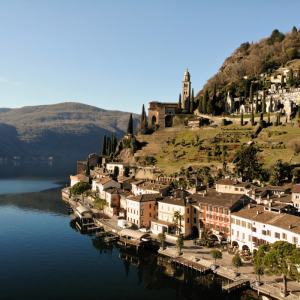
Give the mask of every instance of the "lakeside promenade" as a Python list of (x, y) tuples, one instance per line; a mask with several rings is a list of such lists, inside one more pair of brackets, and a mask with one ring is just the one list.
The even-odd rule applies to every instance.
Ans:
[[(234, 280), (249, 280), (251, 288), (255, 290), (259, 293), (278, 299), (295, 300), (300, 300), (300, 283), (295, 281), (288, 280), (287, 284), (287, 288), (289, 295), (283, 298), (281, 294), (282, 286), (282, 278), (274, 276), (263, 276), (261, 279), (261, 285), (256, 287), (256, 279), (253, 268), (253, 264), (249, 262), (243, 262), (243, 266), (238, 269), (239, 276), (237, 278), (235, 273), (236, 269), (230, 264), (233, 256), (224, 251), (222, 253), (222, 259), (216, 261), (216, 265), (220, 267), (213, 271), (213, 272), (227, 279)], [(184, 242), (184, 246), (181, 251), (180, 257), (184, 258), (192, 263), (195, 258), (200, 258), (199, 263), (204, 266), (209, 267), (215, 263), (211, 258), (210, 251), (214, 248), (207, 248), (200, 246), (195, 246), (194, 243), (195, 239), (186, 239)], [(165, 247), (163, 251), (159, 250), (159, 254), (173, 258), (178, 257), (178, 253), (176, 244), (176, 240), (166, 238)], [(105, 216), (104, 220), (98, 220), (104, 225), (115, 230), (122, 230), (117, 224), (117, 219), (112, 218)], [(151, 234), (152, 239), (157, 239), (157, 235)]]

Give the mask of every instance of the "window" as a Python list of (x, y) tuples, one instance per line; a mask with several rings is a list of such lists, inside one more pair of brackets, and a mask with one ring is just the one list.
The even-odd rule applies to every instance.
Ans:
[(240, 225), (240, 220), (237, 219), (236, 221), (236, 225)]
[(151, 209), (151, 204), (149, 204), (149, 208)]
[(238, 188), (235, 188), (235, 191), (238, 191)]
[(219, 209), (219, 213), (223, 214), (221, 213), (223, 213), (223, 209)]
[(237, 231), (237, 237), (239, 237), (239, 231)]
[(262, 230), (262, 235), (266, 235), (266, 231), (264, 230)]
[(187, 223), (189, 223), (189, 218), (187, 218)]
[(225, 226), (222, 226), (222, 232), (225, 232)]
[(282, 233), (282, 239), (287, 240), (287, 234), (286, 233)]
[(196, 208), (194, 208), (194, 212), (196, 215), (197, 211)]
[(228, 216), (227, 221), (229, 224), (229, 218)]
[(295, 195), (295, 199), (300, 199), (300, 196), (299, 195)]
[(194, 223), (197, 223), (196, 218), (194, 218)]
[(234, 235), (234, 229), (232, 229), (232, 235)]
[(275, 232), (275, 238), (280, 239), (280, 233)]
[(199, 216), (199, 218), (203, 219), (204, 217), (204, 213), (202, 211)]
[(242, 227), (246, 228), (246, 222), (244, 221), (242, 221)]
[(239, 190), (243, 192), (245, 190), (243, 188), (239, 188), (241, 189)]
[(248, 241), (251, 242), (251, 235), (248, 235)]
[(216, 231), (219, 231), (220, 229), (219, 225), (216, 225)]
[(152, 215), (153, 214), (149, 213), (149, 217), (152, 217)]
[(189, 208), (187, 208), (187, 213), (189, 213)]
[(251, 229), (252, 225), (251, 227), (251, 223), (248, 222), (248, 229)]
[(242, 233), (242, 237), (245, 241), (245, 233)]
[(271, 231), (269, 230), (267, 230), (267, 235), (270, 236), (271, 236)]
[(229, 235), (230, 231), (230, 227), (227, 227), (227, 232)]
[(141, 216), (143, 216), (144, 210), (141, 210)]
[(252, 231), (255, 232), (256, 232), (256, 228), (254, 227), (252, 227)]
[(294, 244), (298, 244), (298, 238), (296, 237), (292, 237), (292, 240)]
[(231, 223), (234, 224), (235, 224), (235, 219), (233, 218), (231, 218)]

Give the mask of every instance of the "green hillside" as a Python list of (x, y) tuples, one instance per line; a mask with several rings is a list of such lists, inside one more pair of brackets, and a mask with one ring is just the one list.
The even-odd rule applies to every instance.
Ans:
[[(123, 136), (126, 130), (130, 113), (113, 110), (106, 110), (84, 104), (76, 103), (62, 103), (53, 105), (31, 106), (11, 110), (0, 114), (0, 157), (13, 156), (17, 155), (23, 157), (48, 157), (50, 156), (63, 158), (74, 157), (81, 159), (85, 158), (89, 154), (95, 152), (101, 153), (102, 139), (104, 134), (110, 137), (112, 133), (116, 133), (119, 139)], [(134, 125), (136, 127), (139, 121), (139, 115), (133, 113)]]

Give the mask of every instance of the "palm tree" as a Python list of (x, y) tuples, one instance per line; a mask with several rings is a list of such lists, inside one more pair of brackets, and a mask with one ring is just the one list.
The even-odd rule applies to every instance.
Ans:
[(173, 220), (175, 225), (175, 232), (179, 233), (178, 232), (177, 229), (178, 231), (178, 224), (180, 213), (179, 211), (175, 211), (173, 216)]

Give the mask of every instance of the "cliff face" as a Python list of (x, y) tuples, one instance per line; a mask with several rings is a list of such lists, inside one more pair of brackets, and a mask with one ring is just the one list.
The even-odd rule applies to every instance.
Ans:
[[(48, 157), (50, 156), (60, 158), (77, 157), (78, 159), (85, 158), (89, 154), (94, 152), (101, 153), (103, 135), (110, 136), (115, 132), (118, 139), (122, 138), (126, 130), (130, 114), (126, 112), (106, 110), (91, 106), (78, 103), (61, 103), (53, 105), (31, 106), (7, 111), (0, 114), (0, 157), (15, 156), (28, 157), (32, 156), (39, 157)], [(139, 115), (133, 113), (134, 129), (139, 122)]]

